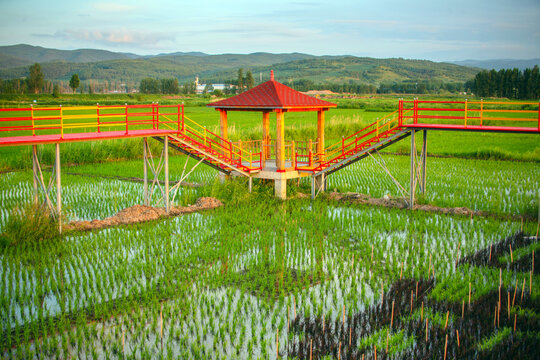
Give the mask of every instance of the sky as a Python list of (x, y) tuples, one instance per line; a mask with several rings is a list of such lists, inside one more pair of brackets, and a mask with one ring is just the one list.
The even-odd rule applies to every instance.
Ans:
[(258, 1), (254, 0), (170, 0), (121, 1), (61, 0), (0, 0), (0, 45), (27, 44), (66, 50), (85, 48), (94, 48), (152, 56), (160, 53), (200, 51), (211, 54), (264, 52), (281, 53), (299, 52), (317, 55), (349, 55), (382, 58), (396, 57), (439, 61), (540, 58), (540, 0), (454, 0), (450, 1), (432, 0), (409, 1), (365, 0), (289, 0)]

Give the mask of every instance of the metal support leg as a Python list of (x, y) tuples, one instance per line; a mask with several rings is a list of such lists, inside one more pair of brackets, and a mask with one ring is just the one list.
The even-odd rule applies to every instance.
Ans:
[(164, 141), (164, 161), (165, 183), (165, 189), (164, 193), (165, 209), (167, 214), (168, 214), (170, 209), (169, 194), (169, 174), (168, 153), (168, 136), (165, 136)]
[(426, 173), (427, 153), (427, 130), (423, 130), (423, 137), (422, 158), (422, 171), (421, 188), (422, 194), (426, 194)]
[(253, 178), (250, 175), (248, 182), (248, 190), (250, 194), (252, 191)]
[(32, 158), (33, 172), (33, 176), (34, 200), (34, 204), (36, 207), (39, 205), (38, 190), (39, 192), (38, 185), (38, 169), (37, 160), (38, 162), (37, 155), (37, 146), (33, 144), (32, 149)]
[(143, 168), (144, 178), (143, 191), (144, 205), (149, 206), (148, 185), (148, 153), (147, 149), (148, 145), (148, 141), (146, 137), (144, 138), (143, 139), (143, 161), (144, 163)]
[(414, 205), (415, 191), (415, 182), (416, 178), (415, 163), (415, 151), (416, 153), (415, 144), (415, 130), (411, 130), (411, 139), (410, 162), (410, 190), (409, 209), (413, 209)]
[(315, 185), (315, 177), (313, 176), (311, 176), (311, 199), (314, 200), (315, 198), (315, 190), (316, 192)]
[(61, 191), (61, 184), (60, 161), (60, 150), (59, 143), (56, 143), (55, 171), (56, 171), (56, 185), (57, 205), (56, 203), (58, 219), (59, 227), (59, 231), (61, 234), (62, 230), (62, 214)]

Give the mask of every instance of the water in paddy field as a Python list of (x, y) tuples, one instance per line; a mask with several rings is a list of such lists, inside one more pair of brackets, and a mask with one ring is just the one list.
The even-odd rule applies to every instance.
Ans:
[[(121, 353), (138, 358), (160, 358), (161, 354), (175, 358), (271, 358), (292, 356), (313, 337), (331, 344), (345, 343), (338, 330), (345, 309), (346, 324), (373, 307), (380, 306), (379, 320), (369, 323), (369, 334), (354, 332), (358, 346), (362, 343), (370, 357), (372, 343), (385, 345), (390, 293), (395, 293), (391, 284), (399, 284), (404, 297), (411, 289), (398, 279), (432, 279), (439, 285), (429, 291), (466, 300), (469, 281), (473, 280), (475, 295), (485, 291), (489, 298), (498, 285), (499, 269), (462, 263), (456, 268), (456, 260), (484, 249), (520, 229), (520, 222), (477, 217), (473, 219), (323, 201), (295, 200), (285, 203), (279, 212), (269, 208), (265, 198), (252, 199), (207, 213), (185, 215), (156, 222), (67, 235), (61, 245), (51, 243), (3, 250), (0, 261), (2, 333), (11, 334), (2, 341), (5, 356), (37, 357), (31, 353), (35, 349), (43, 357), (120, 357)], [(431, 160), (432, 189), (427, 191), (434, 200), (454, 204), (467, 201), (481, 209), (503, 212), (527, 207), (538, 186), (537, 167), (524, 164), (518, 180), (513, 174), (516, 164), (493, 162), (499, 177), (482, 178), (489, 170), (478, 164), (467, 181), (451, 183), (452, 159)], [(142, 201), (142, 184), (113, 180), (66, 175), (62, 177), (64, 202), (71, 219), (103, 218)], [(380, 194), (396, 191), (384, 176), (373, 176), (374, 169), (361, 162), (329, 177), (330, 188)], [(32, 199), (31, 173), (12, 173), (0, 178), (0, 211), (3, 225), (15, 205)], [(395, 357), (421, 347), (414, 321), (404, 317), (389, 341), (397, 350)], [(503, 268), (502, 277), (506, 289), (521, 284), (527, 272)], [(435, 301), (428, 307), (426, 299), (425, 312), (434, 323), (446, 316), (444, 306)], [(475, 198), (468, 188), (480, 180), (491, 190)], [(326, 336), (303, 327), (306, 319), (318, 330), (324, 317)], [(504, 194), (506, 202), (497, 203), (499, 189), (517, 189)], [(400, 167), (401, 157), (388, 157), (389, 166)], [(452, 314), (450, 327), (455, 333), (460, 315)], [(531, 253), (514, 248), (516, 258)], [(401, 302), (399, 310), (404, 312), (409, 303)], [(482, 343), (482, 338), (474, 338), (472, 346)], [(35, 330), (42, 341), (33, 342)], [(481, 336), (490, 336), (495, 332), (486, 330)], [(412, 315), (418, 316), (416, 304)], [(534, 286), (539, 280), (533, 275)], [(381, 291), (387, 298), (381, 301)]]

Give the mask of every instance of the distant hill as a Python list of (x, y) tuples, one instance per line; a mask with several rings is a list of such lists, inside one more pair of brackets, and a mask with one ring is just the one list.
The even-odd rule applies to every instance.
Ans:
[(473, 60), (455, 61), (451, 63), (464, 66), (476, 67), (489, 70), (493, 69), (497, 70), (519, 68), (517, 69), (523, 70), (527, 68), (532, 68), (536, 65), (540, 66), (540, 59), (519, 60), (511, 59), (495, 59), (491, 60)]
[(236, 79), (238, 68), (244, 68), (244, 72), (251, 70), (257, 83), (260, 78), (267, 80), (271, 69), (275, 70), (277, 81), (292, 81), (300, 79), (307, 79), (317, 83), (359, 83), (377, 85), (396, 82), (425, 80), (445, 82), (464, 82), (473, 78), (480, 69), (446, 63), (440, 63), (423, 60), (395, 59), (382, 59), (348, 56), (317, 56), (300, 53), (273, 54), (261, 52), (249, 54), (229, 54), (211, 55), (199, 52), (180, 52), (147, 56), (88, 49), (72, 50), (58, 50), (26, 45), (0, 46), (0, 78), (5, 79), (26, 77), (28, 73), (28, 65), (37, 62), (41, 64), (46, 79), (68, 81), (73, 74), (77, 73), (82, 81), (88, 80), (138, 83), (143, 77), (162, 78), (176, 78), (182, 83), (194, 80), (197, 75), (203, 82), (221, 83)]
[(40, 63), (56, 61), (62, 61), (76, 63), (82, 63), (103, 61), (119, 59), (131, 59), (139, 57), (138, 55), (126, 53), (120, 53), (103, 50), (91, 49), (63, 50), (51, 49), (35, 46), (23, 44), (8, 46), (0, 46), (0, 69), (8, 68), (13, 66), (11, 61), (5, 61), (3, 56), (7, 56), (13, 58), (18, 59), (25, 64), (32, 64), (36, 62)]

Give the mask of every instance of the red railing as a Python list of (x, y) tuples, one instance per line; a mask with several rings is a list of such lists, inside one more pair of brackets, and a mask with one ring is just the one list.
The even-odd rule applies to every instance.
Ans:
[(64, 139), (64, 133), (77, 134), (124, 130), (127, 136), (131, 130), (151, 129), (156, 130), (169, 128), (179, 131), (184, 121), (184, 110), (183, 105), (161, 105), (157, 104), (143, 105), (120, 105), (70, 106), (14, 108), (0, 109), (0, 133), (6, 133), (7, 137), (24, 136), (55, 135), (60, 135), (60, 139)]
[(435, 101), (414, 99), (409, 101), (399, 100), (398, 109), (390, 114), (355, 133), (326, 148), (322, 153), (296, 154), (296, 169), (307, 171), (320, 171), (341, 161), (376, 143), (402, 129), (408, 127), (426, 128), (444, 130), (465, 130), (511, 132), (528, 132), (536, 133), (540, 132), (540, 104), (533, 102), (515, 102), (477, 101)]
[(474, 101), (434, 101), (413, 99), (409, 101), (400, 100), (399, 105), (400, 111), (410, 111), (412, 115), (400, 115), (400, 124), (407, 125), (428, 125), (445, 129), (463, 129), (513, 131), (540, 131), (540, 103), (530, 102)]

